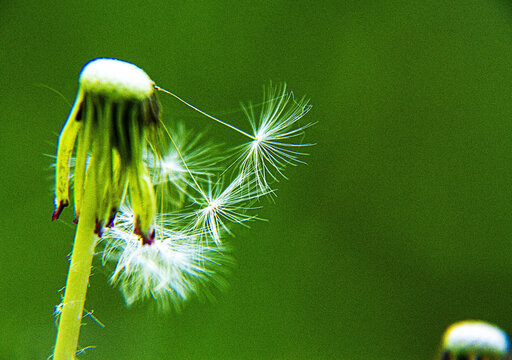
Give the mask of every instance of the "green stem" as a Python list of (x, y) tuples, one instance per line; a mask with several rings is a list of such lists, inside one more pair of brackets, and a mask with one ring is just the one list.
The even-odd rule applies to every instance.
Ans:
[(66, 285), (66, 287), (62, 310), (60, 318), (53, 360), (74, 360), (77, 349), (79, 333), (81, 325), (81, 321), (87, 290), (97, 236), (94, 233), (96, 222), (96, 215), (99, 202), (97, 198), (96, 186), (97, 168), (95, 159), (92, 157), (88, 167), (85, 185), (84, 198), (83, 196), (78, 226), (76, 232)]

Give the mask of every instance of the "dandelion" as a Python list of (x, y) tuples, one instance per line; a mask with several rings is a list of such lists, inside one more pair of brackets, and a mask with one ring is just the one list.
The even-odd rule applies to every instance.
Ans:
[[(222, 288), (226, 286), (225, 276), (232, 262), (225, 236), (232, 233), (232, 225), (244, 225), (257, 217), (255, 210), (261, 207), (260, 198), (273, 193), (271, 183), (287, 166), (301, 163), (300, 155), (306, 155), (297, 149), (307, 146), (299, 141), (308, 125), (298, 125), (311, 106), (303, 99), (298, 101), (283, 87), (268, 87), (258, 120), (254, 113), (254, 107), (243, 107), (253, 130), (252, 135), (202, 111), (154, 83), (142, 69), (120, 60), (101, 58), (87, 63), (80, 74), (78, 94), (59, 138), (56, 165), (55, 210), (51, 219), (56, 220), (70, 201), (68, 191), (72, 184), (75, 218), (78, 224), (64, 299), (59, 308), (59, 326), (54, 356), (56, 360), (69, 360), (75, 356), (93, 254), (100, 254), (103, 264), (113, 270), (109, 281), (120, 289), (128, 306), (151, 297), (163, 309), (171, 307), (178, 309), (193, 296), (212, 298), (211, 288)], [(204, 140), (204, 134), (194, 134), (181, 123), (167, 128), (160, 117), (160, 105), (156, 97), (156, 90), (167, 93), (208, 117), (248, 138), (250, 142), (234, 149), (224, 150), (218, 145)]]
[(128, 191), (134, 210), (134, 231), (142, 240), (142, 244), (151, 244), (154, 240), (153, 222), (156, 215), (156, 199), (147, 168), (142, 161), (143, 148), (158, 151), (159, 105), (154, 91), (153, 82), (144, 71), (132, 64), (112, 59), (97, 59), (85, 65), (79, 77), (79, 90), (74, 104), (59, 138), (56, 168), (55, 210), (51, 219), (56, 220), (69, 202), (68, 190), (71, 167), (71, 160), (76, 143), (76, 156), (73, 176), (74, 190), (75, 219), (78, 224), (70, 265), (54, 354), (55, 360), (68, 360), (74, 357), (78, 344), (78, 338), (85, 298), (97, 236), (101, 236), (103, 227), (112, 225), (114, 217), (126, 191)]
[(451, 325), (445, 332), (443, 339), (441, 355), (441, 360), (481, 359), (504, 360), (509, 358), (510, 352), (510, 341), (508, 336), (505, 332), (495, 325), (482, 321), (468, 320), (470, 321), (462, 321)]

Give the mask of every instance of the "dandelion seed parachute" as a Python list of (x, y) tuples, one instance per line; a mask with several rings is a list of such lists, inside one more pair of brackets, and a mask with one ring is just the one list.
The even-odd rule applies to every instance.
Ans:
[(278, 180), (277, 174), (286, 178), (282, 170), (288, 165), (296, 165), (305, 162), (299, 157), (307, 155), (301, 148), (312, 145), (295, 142), (303, 135), (305, 129), (313, 125), (313, 123), (308, 123), (304, 125), (297, 125), (301, 118), (305, 116), (311, 108), (308, 100), (304, 98), (296, 100), (292, 92), (287, 92), (286, 85), (276, 86), (270, 85), (264, 92), (264, 102), (258, 117), (254, 111), (254, 107), (250, 106), (244, 107), (244, 111), (252, 127), (252, 141), (239, 147), (241, 154), (236, 161), (242, 166), (242, 173), (253, 174), (256, 178), (257, 184), (264, 193), (270, 189), (270, 180)]
[(222, 158), (219, 154), (220, 150), (220, 146), (208, 141), (204, 141), (204, 133), (195, 134), (189, 130), (187, 130), (182, 122), (178, 122), (176, 126), (170, 127), (170, 131), (176, 144), (170, 144), (160, 157), (155, 157), (152, 152), (145, 154), (145, 161), (150, 171), (153, 183), (158, 187), (163, 187), (166, 194), (166, 202), (170, 203), (168, 211), (172, 211), (181, 208), (185, 205), (187, 200), (193, 199), (193, 195), (190, 191), (197, 186), (192, 179), (194, 179), (205, 186), (208, 186), (209, 179), (214, 177), (223, 169), (219, 164)]
[(246, 174), (241, 173), (224, 188), (222, 182), (213, 185), (204, 199), (197, 200), (200, 207), (195, 213), (196, 220), (194, 228), (199, 230), (201, 235), (210, 237), (216, 244), (220, 244), (223, 237), (224, 233), (230, 233), (229, 227), (229, 223), (235, 223), (243, 225), (248, 221), (257, 218), (253, 215), (249, 215), (251, 211), (257, 208), (253, 206), (254, 202), (262, 196), (267, 194), (268, 190), (264, 193), (255, 190), (255, 178), (246, 179)]

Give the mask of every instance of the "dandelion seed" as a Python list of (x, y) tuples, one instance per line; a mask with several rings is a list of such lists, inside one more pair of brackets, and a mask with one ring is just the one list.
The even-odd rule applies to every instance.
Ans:
[(298, 125), (299, 121), (312, 107), (307, 99), (303, 98), (299, 100), (295, 99), (293, 92), (287, 92), (285, 83), (277, 87), (271, 84), (264, 92), (264, 99), (259, 117), (255, 115), (253, 106), (244, 106), (243, 110), (252, 127), (252, 134), (248, 133), (205, 112), (192, 105), (175, 94), (155, 85), (157, 90), (167, 93), (183, 103), (207, 117), (251, 139), (251, 141), (239, 147), (237, 152), (241, 155), (228, 167), (243, 174), (256, 177), (259, 189), (263, 192), (270, 190), (270, 180), (278, 180), (278, 174), (285, 178), (283, 171), (287, 165), (297, 165), (305, 162), (299, 158), (308, 154), (299, 150), (303, 147), (310, 146), (314, 144), (301, 143), (298, 138), (303, 136), (305, 129), (315, 124), (310, 122), (304, 125)]
[(230, 264), (231, 258), (225, 254), (227, 248), (218, 246), (212, 247), (201, 241), (199, 236), (193, 233), (178, 233), (165, 226), (168, 221), (165, 215), (160, 215), (156, 221), (155, 230), (155, 242), (150, 246), (143, 246), (133, 233), (133, 213), (129, 208), (122, 206), (116, 221), (115, 226), (107, 230), (103, 236), (106, 243), (103, 253), (103, 262), (116, 264), (111, 279), (112, 283), (119, 286), (128, 305), (147, 298), (154, 298), (164, 309), (171, 305), (177, 308), (193, 294), (198, 295), (209, 295), (208, 282), (221, 288), (225, 286), (225, 281), (223, 277), (226, 272), (226, 266)]
[(219, 154), (220, 145), (214, 143), (202, 141), (204, 136), (200, 133), (196, 134), (186, 129), (182, 123), (178, 123), (176, 127), (170, 130), (176, 143), (169, 145), (167, 151), (162, 152), (161, 156), (155, 157), (152, 152), (145, 154), (145, 161), (150, 170), (153, 184), (157, 185), (169, 185), (170, 189), (167, 200), (173, 204), (175, 209), (183, 207), (186, 196), (191, 196), (190, 191), (195, 185), (192, 177), (202, 183), (207, 183), (207, 178), (214, 176), (222, 169), (219, 165), (221, 158)]
[(253, 106), (244, 107), (244, 111), (252, 127), (252, 141), (240, 147), (241, 154), (238, 160), (241, 164), (242, 172), (256, 176), (258, 186), (264, 192), (269, 189), (269, 177), (274, 180), (278, 180), (278, 174), (286, 178), (283, 172), (286, 165), (296, 165), (303, 162), (299, 157), (307, 154), (299, 149), (312, 144), (296, 143), (303, 134), (305, 129), (313, 123), (297, 126), (298, 121), (312, 108), (308, 101), (304, 99), (296, 100), (293, 94), (286, 91), (286, 85), (275, 87), (271, 85), (264, 93), (264, 102), (259, 116), (255, 115)]
[(253, 215), (248, 215), (250, 211), (256, 209), (253, 205), (258, 198), (268, 193), (268, 190), (264, 193), (253, 190), (252, 181), (248, 180), (245, 174), (240, 174), (224, 189), (221, 182), (210, 188), (206, 198), (197, 200), (200, 207), (196, 212), (197, 219), (194, 228), (198, 229), (202, 234), (210, 237), (216, 244), (220, 244), (222, 236), (224, 232), (230, 233), (228, 222), (244, 225), (247, 221), (257, 218)]

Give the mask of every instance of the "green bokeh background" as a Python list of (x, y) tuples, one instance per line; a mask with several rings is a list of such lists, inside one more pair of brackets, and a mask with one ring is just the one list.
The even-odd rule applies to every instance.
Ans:
[[(36, 84), (51, 86), (72, 102), (76, 91), (78, 74), (85, 61), (101, 56), (121, 58), (141, 66), (159, 84), (217, 116), (238, 107), (239, 101), (260, 100), (262, 84), (285, 80), (298, 95), (310, 95), (314, 106), (307, 119), (319, 123), (308, 131), (307, 139), (318, 144), (310, 150), (307, 166), (288, 169), (289, 180), (280, 183), (276, 204), (269, 203), (259, 214), (271, 221), (254, 223), (250, 230), (240, 229), (232, 242), (237, 260), (228, 290), (218, 295), (216, 303), (191, 302), (181, 313), (160, 313), (149, 303), (127, 309), (118, 290), (108, 286), (106, 271), (95, 267), (86, 305), (106, 326), (102, 329), (89, 320), (81, 332), (81, 346), (97, 346), (79, 359), (433, 359), (444, 328), (454, 321), (470, 318), (489, 320), (512, 332), (512, 6), (508, 1), (260, 1), (156, 1), (104, 1), (1, 1), (0, 6), (0, 105), (2, 125), (0, 135), (0, 218), (0, 359), (44, 359), (51, 354), (56, 331), (52, 314), (65, 280), (74, 231), (69, 213), (61, 222), (52, 223), (52, 160), (58, 135), (70, 106), (53, 92)], [(198, 132), (209, 126), (217, 140), (235, 144), (243, 139), (188, 110), (168, 96), (160, 96), (168, 123), (182, 118)], [(225, 114), (231, 122), (242, 121), (241, 112)]]

